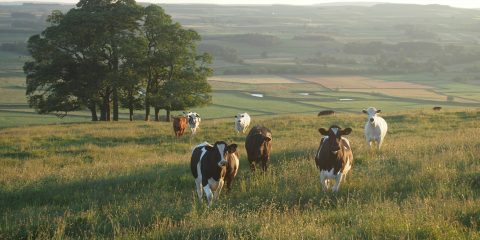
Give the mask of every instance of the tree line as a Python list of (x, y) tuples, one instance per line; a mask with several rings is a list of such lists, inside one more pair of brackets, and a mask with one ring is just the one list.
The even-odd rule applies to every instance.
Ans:
[(155, 5), (141, 6), (133, 0), (80, 0), (77, 5), (66, 13), (54, 11), (47, 18), (48, 27), (39, 34), (31, 36), (28, 41), (27, 47), (32, 59), (24, 64), (27, 87), (26, 93), (30, 107), (34, 108), (40, 113), (56, 113), (63, 116), (70, 112), (85, 109), (90, 111), (92, 121), (119, 121), (119, 109), (124, 108), (129, 109), (129, 118), (133, 121), (133, 111), (142, 109), (145, 111), (145, 120), (150, 120), (150, 108), (154, 109), (155, 120), (159, 121), (159, 110), (166, 110), (166, 118), (169, 122), (171, 111), (204, 105), (211, 102), (211, 88), (206, 79), (212, 74), (210, 54), (197, 54), (196, 46), (201, 36), (193, 30), (186, 29), (171, 19), (160, 6)]

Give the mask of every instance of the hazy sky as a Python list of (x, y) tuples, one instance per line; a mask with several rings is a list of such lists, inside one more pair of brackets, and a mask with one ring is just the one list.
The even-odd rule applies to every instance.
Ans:
[[(424, 4), (435, 4), (448, 5), (456, 7), (469, 8), (480, 8), (480, 0), (388, 0), (380, 1), (372, 0), (374, 1), (364, 0), (346, 0), (342, 1), (328, 0), (137, 0), (137, 2), (165, 3), (203, 3), (226, 4), (279, 4), (302, 5), (309, 5), (318, 3), (339, 2), (380, 2), (401, 3)], [(56, 2), (75, 3), (79, 0), (25, 0), (25, 2)], [(2, 2), (23, 1), (21, 0), (0, 0)]]

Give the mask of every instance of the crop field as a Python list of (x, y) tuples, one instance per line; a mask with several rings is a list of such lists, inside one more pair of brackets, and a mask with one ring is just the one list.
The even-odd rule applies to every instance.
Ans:
[(387, 81), (361, 76), (295, 76), (295, 78), (319, 84), (327, 88), (332, 89), (397, 89), (430, 89), (434, 87), (418, 84), (402, 81)]
[[(204, 120), (196, 137), (190, 139), (189, 135), (176, 139), (169, 123), (145, 122), (92, 123), (0, 129), (0, 239), (74, 239), (78, 238), (165, 239), (284, 239), (286, 235), (290, 239), (480, 239), (480, 158), (480, 112), (470, 110), (460, 110), (436, 112), (418, 110), (383, 114), (390, 127), (382, 150), (369, 152), (363, 139), (363, 125), (366, 119), (364, 115), (347, 113), (321, 117), (311, 114), (252, 117), (253, 123), (268, 126), (273, 132), (273, 149), (269, 171), (250, 173), (244, 147), (244, 135), (234, 133), (232, 120)], [(194, 189), (194, 180), (190, 173), (189, 160), (192, 146), (205, 140), (211, 142), (222, 140), (240, 145), (240, 168), (231, 193), (223, 192), (211, 208), (206, 207), (205, 200), (199, 202)], [(338, 193), (322, 192), (313, 158), (321, 137), (316, 129), (334, 124), (354, 129), (348, 137), (353, 146), (354, 162), (352, 170)]]
[[(213, 88), (212, 99), (212, 105), (191, 109), (197, 112), (205, 119), (231, 118), (237, 113), (246, 111), (253, 115), (265, 115), (295, 113), (312, 113), (327, 109), (346, 112), (358, 112), (362, 109), (371, 106), (376, 106), (386, 112), (395, 112), (400, 110), (417, 109), (430, 109), (434, 106), (441, 106), (453, 109), (478, 108), (480, 86), (462, 83), (458, 84), (448, 83), (448, 88), (438, 87), (424, 83), (418, 84), (407, 81), (402, 82), (396, 79), (379, 80), (375, 77), (370, 78), (362, 76), (341, 77), (281, 75), (216, 75), (209, 80)], [(89, 121), (87, 111), (74, 112), (61, 120), (53, 115), (35, 115), (33, 109), (28, 108), (25, 95), (25, 77), (0, 77), (0, 124), (1, 128), (16, 126), (45, 124), (46, 123), (63, 123), (83, 121)], [(143, 119), (143, 111), (137, 110), (135, 114), (135, 119), (139, 120)], [(336, 88), (332, 79), (337, 79), (339, 86), (347, 86)], [(365, 86), (372, 86), (376, 83), (384, 88), (370, 88)], [(128, 119), (127, 115), (122, 114), (120, 119)], [(447, 96), (452, 96), (453, 100), (447, 101)], [(331, 84), (326, 86), (321, 81)], [(352, 89), (360, 86), (364, 88)], [(174, 115), (182, 112), (173, 112)], [(260, 93), (262, 97), (255, 96)], [(401, 87), (409, 87), (407, 90)]]
[(254, 75), (248, 76), (242, 75), (238, 76), (232, 75), (234, 76), (215, 76), (210, 78), (209, 80), (211, 81), (230, 82), (234, 83), (255, 84), (275, 84), (290, 83), (294, 83), (296, 82), (291, 79), (280, 76), (274, 75)]

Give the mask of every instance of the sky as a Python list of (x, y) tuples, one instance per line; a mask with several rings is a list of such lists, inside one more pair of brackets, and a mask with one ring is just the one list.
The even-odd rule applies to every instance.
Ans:
[[(449, 5), (454, 7), (467, 8), (480, 8), (480, 0), (337, 0), (339, 1), (331, 0), (137, 0), (137, 2), (164, 3), (179, 3), (183, 4), (190, 3), (200, 3), (223, 4), (277, 4), (300, 5), (309, 5), (321, 3), (338, 2), (381, 2), (398, 3), (421, 4), (434, 4)], [(73, 3), (77, 3), (79, 0), (0, 0), (0, 4), (2, 2), (25, 1), (26, 2), (54, 2)]]

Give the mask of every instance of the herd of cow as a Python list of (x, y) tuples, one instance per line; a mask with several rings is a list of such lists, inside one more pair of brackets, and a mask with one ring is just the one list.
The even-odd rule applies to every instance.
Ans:
[[(201, 202), (204, 191), (207, 199), (208, 207), (212, 204), (213, 199), (218, 197), (225, 183), (227, 191), (230, 191), (234, 179), (238, 172), (239, 166), (238, 144), (229, 144), (224, 141), (217, 141), (213, 145), (205, 142), (194, 147), (191, 158), (191, 171), (195, 180), (197, 194)], [(315, 163), (320, 172), (320, 181), (322, 185), (323, 191), (327, 191), (334, 180), (332, 191), (337, 192), (341, 183), (352, 166), (353, 160), (352, 148), (349, 141), (345, 136), (352, 132), (351, 128), (343, 129), (335, 124), (327, 129), (323, 128), (317, 129), (322, 136), (319, 147), (315, 156)], [(253, 126), (245, 138), (245, 147), (251, 171), (256, 171), (256, 165), (260, 164), (263, 171), (267, 171), (272, 145), (272, 132), (264, 126)], [(362, 112), (368, 115), (364, 130), (367, 146), (372, 149), (372, 144), (376, 143), (376, 148), (380, 150), (387, 131), (387, 122), (377, 114), (381, 112), (372, 106)], [(182, 136), (188, 125), (194, 135), (201, 121), (200, 116), (194, 112), (184, 112), (184, 116), (174, 118), (173, 127), (176, 137)], [(246, 113), (240, 113), (235, 116), (235, 129), (237, 133), (245, 133), (251, 122), (250, 116)]]

